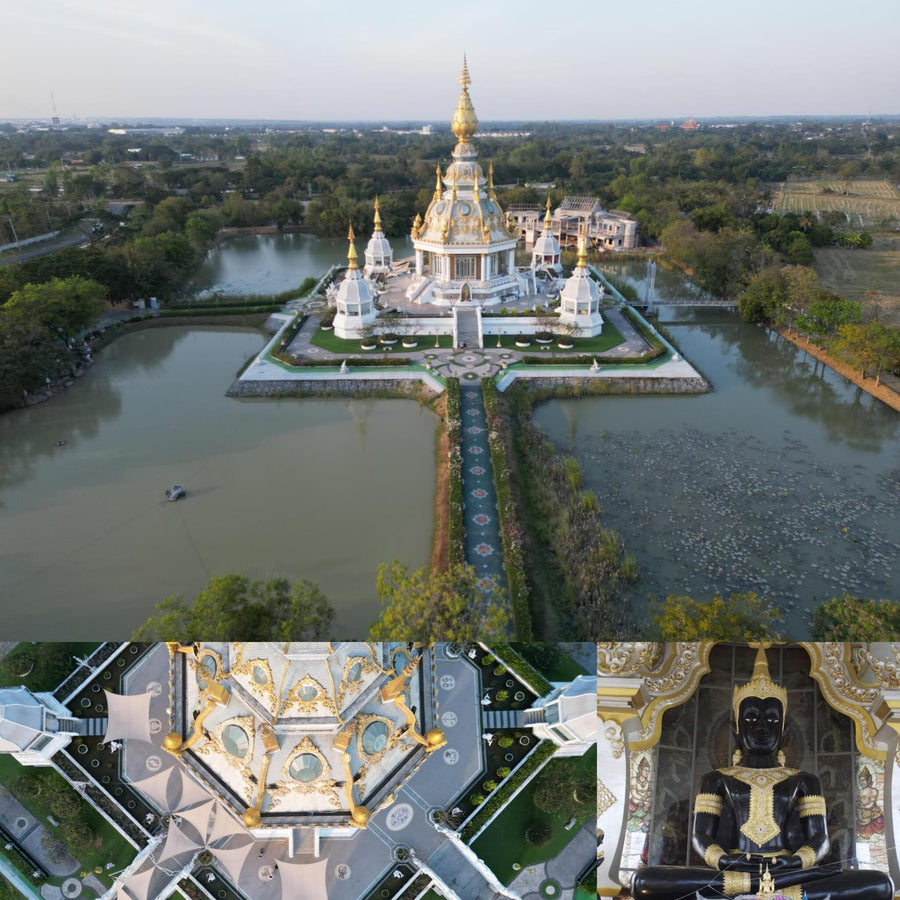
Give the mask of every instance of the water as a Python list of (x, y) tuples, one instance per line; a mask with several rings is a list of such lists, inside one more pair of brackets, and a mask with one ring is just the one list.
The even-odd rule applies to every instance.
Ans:
[[(663, 307), (662, 320), (687, 357), (712, 381), (714, 392), (702, 396), (597, 398), (547, 403), (537, 411), (536, 420), (558, 444), (572, 451), (584, 468), (586, 485), (598, 494), (604, 509), (604, 522), (619, 531), (643, 570), (637, 597), (688, 594), (698, 600), (751, 589), (772, 598), (786, 611), (786, 630), (791, 636), (808, 634), (809, 611), (819, 601), (848, 592), (858, 596), (900, 599), (900, 416), (786, 342), (724, 310)], [(643, 297), (643, 263), (619, 263), (616, 274), (634, 284)], [(666, 279), (679, 277), (659, 270), (656, 285), (665, 297)]]
[[(217, 293), (275, 294), (295, 288), (309, 275), (317, 277), (325, 272), (331, 265), (346, 263), (348, 244), (346, 240), (317, 238), (311, 235), (292, 233), (288, 234), (242, 235), (229, 239), (219, 247), (210, 251), (192, 282), (192, 290), (201, 295)], [(412, 246), (407, 237), (390, 238), (396, 260), (413, 254)], [(364, 261), (364, 251), (369, 235), (358, 237), (356, 244), (361, 266)]]
[[(151, 613), (153, 605), (172, 593), (192, 598), (212, 574), (238, 572), (257, 577), (276, 574), (318, 582), (337, 610), (335, 635), (363, 637), (379, 609), (374, 587), (377, 563), (396, 557), (414, 568), (427, 564), (433, 517), (435, 416), (411, 400), (235, 400), (223, 396), (241, 364), (259, 350), (266, 338), (257, 330), (202, 326), (161, 328), (124, 335), (100, 353), (97, 364), (71, 388), (45, 404), (0, 416), (0, 607), (5, 637), (19, 639), (124, 638)], [(187, 499), (165, 503), (162, 490), (175, 482), (186, 484)]]

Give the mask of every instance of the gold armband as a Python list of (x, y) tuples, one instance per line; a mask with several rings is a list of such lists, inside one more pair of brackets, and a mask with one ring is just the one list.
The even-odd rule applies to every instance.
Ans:
[(713, 869), (717, 869), (719, 860), (726, 853), (718, 844), (712, 844), (706, 849), (704, 856), (704, 860), (707, 866)]
[(798, 806), (798, 810), (800, 818), (816, 815), (820, 815), (824, 817), (826, 814), (826, 808), (824, 798), (820, 795), (811, 795), (800, 798)]
[(786, 887), (778, 889), (778, 893), (786, 900), (803, 900), (804, 896), (801, 885), (793, 885), (795, 886)]
[(723, 872), (723, 892), (728, 895), (733, 896), (750, 893), (751, 888), (751, 877), (749, 872), (738, 872), (727, 870)]
[(802, 869), (809, 869), (815, 864), (816, 858), (816, 852), (811, 847), (804, 845), (798, 849), (794, 854), (800, 858)]
[(696, 796), (695, 801), (695, 813), (706, 813), (711, 814), (717, 817), (721, 815), (722, 807), (722, 799), (717, 794), (709, 793), (701, 793)]

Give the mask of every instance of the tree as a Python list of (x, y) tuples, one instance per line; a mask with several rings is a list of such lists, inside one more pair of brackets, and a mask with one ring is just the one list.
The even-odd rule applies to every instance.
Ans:
[(738, 307), (741, 317), (747, 322), (753, 324), (767, 322), (777, 318), (788, 302), (788, 287), (781, 270), (776, 267), (769, 267), (754, 275), (743, 292), (738, 298)]
[(305, 580), (290, 582), (283, 577), (252, 581), (243, 575), (230, 574), (213, 577), (189, 606), (182, 597), (169, 597), (156, 606), (155, 614), (135, 631), (135, 640), (228, 640), (239, 634), (246, 640), (299, 641), (321, 639), (329, 636), (334, 617), (333, 608), (315, 584)]
[(900, 640), (900, 604), (890, 600), (870, 600), (852, 597), (849, 593), (842, 597), (832, 598), (822, 603), (814, 610), (812, 628), (814, 641), (889, 641)]
[(732, 594), (727, 601), (717, 594), (708, 602), (694, 600), (686, 596), (669, 595), (661, 608), (653, 614), (653, 620), (660, 640), (707, 640), (744, 641), (777, 637), (774, 625), (783, 618), (781, 612), (770, 600), (760, 597), (753, 591), (743, 594)]
[(554, 761), (546, 767), (538, 778), (533, 794), (533, 801), (535, 806), (545, 812), (562, 816), (580, 815), (590, 811), (596, 802), (595, 775), (580, 764), (578, 758), (567, 758)]
[(105, 290), (97, 282), (78, 276), (65, 278), (54, 278), (44, 284), (27, 284), (13, 294), (3, 308), (4, 313), (21, 320), (30, 318), (35, 319), (43, 326), (56, 329), (67, 338), (78, 333), (95, 324), (102, 312), (105, 300)]
[(378, 566), (377, 589), (382, 605), (381, 615), (370, 631), (370, 636), (377, 640), (426, 640), (459, 641), (472, 639), (485, 640), (505, 639), (508, 635), (509, 618), (504, 590), (495, 587), (484, 591), (473, 568), (458, 563), (445, 572), (432, 574), (425, 568), (410, 572), (406, 566), (396, 560)]

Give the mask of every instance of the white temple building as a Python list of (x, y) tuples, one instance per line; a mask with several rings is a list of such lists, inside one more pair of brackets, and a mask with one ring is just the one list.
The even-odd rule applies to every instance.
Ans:
[(548, 195), (546, 206), (546, 213), (544, 221), (544, 228), (540, 236), (534, 242), (532, 249), (532, 258), (531, 267), (533, 273), (544, 271), (554, 275), (559, 275), (562, 271), (562, 266), (560, 260), (560, 248), (559, 243), (552, 230), (550, 199)]
[(0, 753), (7, 753), (23, 765), (49, 766), (53, 755), (66, 746), (78, 733), (84, 733), (85, 721), (72, 718), (69, 710), (49, 693), (34, 693), (24, 686), (0, 689)]
[(374, 324), (376, 319), (375, 306), (375, 294), (371, 282), (365, 278), (359, 268), (357, 255), (354, 242), (355, 236), (351, 225), (348, 235), (349, 246), (348, 253), (348, 265), (344, 278), (337, 286), (334, 296), (336, 311), (333, 324), (334, 332), (338, 337), (346, 339), (355, 339), (363, 336), (363, 329)]
[(576, 266), (572, 274), (566, 281), (560, 293), (560, 323), (577, 327), (579, 336), (596, 336), (602, 332), (603, 320), (599, 307), (602, 289), (591, 275), (587, 265), (585, 240), (583, 236), (580, 242)]
[(462, 303), (484, 305), (523, 295), (526, 280), (517, 274), (515, 267), (515, 250), (518, 240), (518, 228), (508, 224), (494, 192), (492, 167), (486, 177), (471, 141), (479, 123), (468, 92), (470, 76), (464, 59), (460, 80), (461, 91), (451, 124), (458, 141), (452, 154), (453, 161), (442, 176), (439, 165), (434, 194), (423, 219), (417, 215), (411, 234), (415, 252), (416, 278), (406, 293), (409, 300), (447, 306)]
[(524, 724), (530, 727), (537, 738), (551, 740), (559, 746), (555, 756), (581, 756), (596, 742), (597, 730), (596, 697), (597, 679), (595, 675), (580, 675), (569, 684), (556, 686), (552, 693), (540, 699), (525, 712)]
[(383, 231), (380, 215), (378, 200), (376, 196), (374, 207), (374, 229), (365, 251), (365, 265), (363, 271), (366, 278), (374, 278), (380, 275), (387, 275), (391, 271), (393, 263), (393, 250)]

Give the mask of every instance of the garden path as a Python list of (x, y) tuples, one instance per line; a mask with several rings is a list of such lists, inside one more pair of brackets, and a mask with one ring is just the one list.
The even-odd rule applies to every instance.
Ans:
[(508, 588), (504, 565), (497, 501), (488, 435), (488, 428), (481, 383), (462, 381), (460, 393), (462, 478), (465, 561), (475, 569), (480, 578), (479, 585), (486, 593), (497, 587)]

